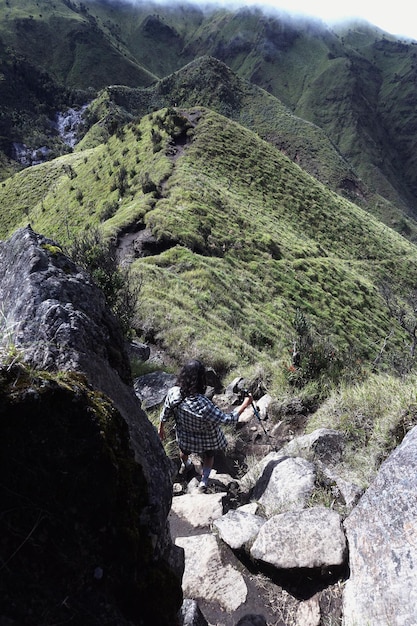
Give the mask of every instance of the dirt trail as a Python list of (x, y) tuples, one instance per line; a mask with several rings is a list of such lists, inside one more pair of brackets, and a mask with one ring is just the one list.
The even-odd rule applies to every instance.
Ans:
[[(154, 238), (150, 229), (146, 228), (144, 223), (138, 223), (135, 225), (131, 225), (124, 231), (119, 234), (117, 242), (117, 253), (120, 264), (130, 264), (135, 258), (154, 254), (158, 254), (165, 249), (170, 248), (169, 244), (159, 245), (155, 238)], [(184, 131), (171, 140), (166, 155), (174, 164), (185, 153), (187, 146), (191, 141), (189, 135)], [(183, 115), (190, 123), (195, 128), (201, 115), (199, 110), (188, 111), (182, 110), (178, 110), (179, 114)], [(159, 198), (166, 198), (166, 187), (169, 179), (165, 179), (159, 183), (157, 190)]]

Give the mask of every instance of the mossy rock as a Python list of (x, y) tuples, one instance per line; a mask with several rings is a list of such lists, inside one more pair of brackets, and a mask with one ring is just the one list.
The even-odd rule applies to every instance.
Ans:
[(90, 388), (82, 376), (75, 374), (35, 374), (22, 365), (0, 369), (0, 428), (1, 488), (0, 547), (3, 565), (0, 587), (0, 614), (18, 624), (58, 623), (71, 621), (90, 625), (139, 624), (145, 615), (155, 624), (173, 624), (182, 600), (180, 581), (164, 563), (155, 561), (151, 530), (141, 518), (148, 503), (147, 485), (141, 466), (133, 459), (126, 423), (106, 397)]

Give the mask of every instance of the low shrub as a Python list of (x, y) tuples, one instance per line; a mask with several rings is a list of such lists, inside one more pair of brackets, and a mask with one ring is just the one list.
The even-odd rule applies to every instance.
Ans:
[(93, 279), (102, 290), (110, 307), (120, 322), (125, 335), (130, 336), (137, 309), (139, 292), (141, 284), (136, 275), (134, 279), (129, 269), (119, 265), (115, 245), (111, 239), (105, 239), (98, 229), (90, 229), (82, 237), (75, 239), (68, 248), (68, 254), (77, 264), (90, 273)]

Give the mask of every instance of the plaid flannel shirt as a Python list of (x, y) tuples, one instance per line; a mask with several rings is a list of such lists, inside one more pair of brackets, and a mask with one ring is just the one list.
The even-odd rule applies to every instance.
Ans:
[(239, 416), (236, 408), (232, 413), (224, 413), (205, 396), (200, 394), (181, 399), (180, 388), (174, 385), (168, 392), (160, 416), (160, 421), (165, 422), (171, 417), (175, 418), (176, 437), (180, 449), (186, 452), (200, 453), (211, 450), (220, 450), (226, 448), (227, 440), (219, 424), (224, 423), (237, 423)]

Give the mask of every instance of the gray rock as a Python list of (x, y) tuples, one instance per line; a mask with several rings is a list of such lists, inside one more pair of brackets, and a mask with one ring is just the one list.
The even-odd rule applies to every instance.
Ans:
[[(148, 534), (153, 551), (151, 556), (153, 563), (160, 563), (162, 570), (175, 572), (179, 582), (182, 569), (181, 553), (172, 543), (167, 522), (172, 496), (170, 465), (154, 428), (143, 411), (133, 389), (129, 361), (122, 332), (119, 324), (106, 304), (104, 296), (88, 275), (82, 271), (65, 255), (56, 243), (36, 233), (29, 226), (18, 230), (9, 240), (0, 243), (0, 299), (2, 310), (0, 341), (0, 356), (9, 352), (12, 345), (21, 360), (37, 370), (76, 372), (85, 376), (93, 392), (102, 392), (124, 419), (128, 429), (130, 448), (136, 461), (135, 468), (140, 472), (142, 489), (141, 509), (136, 512), (144, 537)], [(127, 436), (121, 432), (120, 441)], [(129, 455), (128, 463), (134, 463)], [(116, 430), (113, 437), (117, 441)]]
[(221, 489), (227, 491), (234, 488), (238, 489), (237, 488), (238, 482), (229, 474), (217, 472), (215, 469), (212, 469), (209, 476), (209, 485), (216, 486), (217, 489)]
[(250, 513), (256, 516), (259, 511), (260, 507), (258, 503), (256, 502), (250, 502), (248, 503), (240, 506), (235, 510)]
[(219, 605), (225, 611), (232, 612), (236, 610), (247, 600), (247, 588), (242, 574), (230, 564), (223, 564), (218, 544), (213, 535), (204, 534), (187, 537), (180, 537), (176, 538), (176, 544), (184, 549), (185, 555), (185, 567), (183, 579), (183, 589), (186, 596), (196, 599), (201, 598), (208, 602), (213, 602)]
[(135, 341), (133, 341), (128, 344), (128, 349), (129, 355), (131, 359), (135, 359), (141, 362), (145, 362), (149, 360), (151, 351), (149, 345)]
[(279, 512), (303, 509), (314, 490), (315, 478), (315, 469), (313, 464), (301, 458), (288, 458), (282, 457), (268, 463), (265, 467), (252, 492), (251, 499), (259, 502), (263, 507), (267, 518)]
[(269, 463), (274, 462), (280, 461), (287, 457), (280, 452), (271, 452), (249, 469), (247, 473), (240, 479), (239, 483), (242, 491), (245, 492), (249, 492), (253, 488), (265, 469)]
[(134, 386), (135, 392), (145, 409), (149, 409), (162, 404), (168, 391), (176, 382), (176, 376), (160, 371), (155, 371), (134, 379)]
[[(31, 361), (39, 368), (55, 370), (59, 369), (83, 371), (100, 380), (106, 375), (110, 365), (125, 382), (130, 382), (130, 368), (120, 328), (110, 311), (106, 306), (104, 296), (87, 274), (78, 269), (54, 242), (34, 232), (31, 227), (18, 230), (8, 241), (0, 243), (0, 268), (1, 274), (0, 293), (3, 309), (2, 326), (4, 330), (1, 339), (3, 344), (11, 339), (26, 361)], [(100, 371), (100, 364), (104, 364), (104, 376)]]
[(346, 509), (350, 512), (357, 503), (363, 494), (364, 490), (356, 484), (342, 478), (339, 474), (337, 467), (332, 467), (326, 466), (318, 461), (316, 463), (317, 469), (320, 469), (323, 475), (332, 487), (331, 487), (336, 499), (345, 505)]
[(105, 393), (114, 403), (128, 424), (136, 457), (144, 469), (149, 483), (149, 493), (152, 509), (149, 513), (155, 524), (154, 532), (160, 533), (168, 515), (171, 497), (170, 467), (155, 430), (142, 410), (132, 385), (129, 360), (120, 326), (108, 307), (103, 294), (86, 273), (81, 271), (61, 250), (56, 243), (36, 233), (29, 226), (16, 231), (9, 241), (0, 243), (0, 300), (3, 310), (2, 325), (6, 332), (1, 333), (0, 342), (4, 344), (12, 341), (24, 360), (40, 370), (83, 372), (93, 387)]
[(267, 626), (267, 623), (264, 617), (264, 616), (257, 614), (248, 614), (239, 619), (239, 620), (236, 625), (237, 626)]
[(267, 419), (268, 415), (268, 408), (271, 403), (272, 399), (272, 398), (269, 394), (265, 394), (255, 402), (255, 405), (258, 411), (260, 418), (263, 420)]
[(201, 611), (198, 604), (195, 600), (188, 599), (184, 599), (184, 601), (180, 611), (179, 620), (179, 626), (208, 626), (208, 623)]
[(185, 520), (194, 528), (208, 527), (215, 520), (223, 515), (223, 507), (222, 503), (225, 493), (205, 494), (192, 493), (174, 497), (172, 503), (172, 511), (179, 517)]
[(252, 547), (250, 553), (253, 558), (272, 565), (280, 569), (307, 568), (318, 568), (344, 564), (346, 557), (346, 539), (342, 527), (341, 519), (338, 513), (324, 507), (317, 507), (298, 511), (293, 511), (274, 516), (262, 526)]
[(251, 543), (257, 536), (260, 529), (266, 521), (265, 518), (242, 511), (236, 510), (231, 510), (226, 514), (213, 522), (213, 526), (218, 532), (221, 539), (233, 549), (240, 549), (246, 545)]
[(344, 626), (355, 626), (360, 623), (369, 626), (386, 626), (393, 624), (400, 626), (416, 626), (417, 588), (417, 428), (413, 428), (407, 435), (401, 444), (382, 465), (374, 481), (365, 493), (354, 510), (344, 522), (349, 545), (350, 563), (350, 577), (346, 584), (344, 599)]
[(236, 377), (226, 388), (224, 392), (226, 397), (232, 402), (237, 400), (239, 394), (245, 387), (245, 379), (241, 377)]
[(218, 393), (220, 392), (222, 388), (222, 384), (220, 379), (218, 375), (213, 368), (207, 367), (206, 368), (206, 380), (208, 387), (212, 388), (212, 393)]
[(344, 445), (344, 436), (341, 432), (329, 429), (322, 428), (316, 430), (309, 434), (297, 437), (292, 440), (280, 449), (280, 452), (285, 455), (296, 456), (306, 456), (310, 458), (318, 459), (324, 462), (335, 464), (340, 461), (343, 453)]
[(307, 600), (300, 603), (297, 610), (296, 618), (296, 622), (297, 626), (320, 626), (321, 622), (321, 615), (320, 604), (317, 595), (315, 595)]

